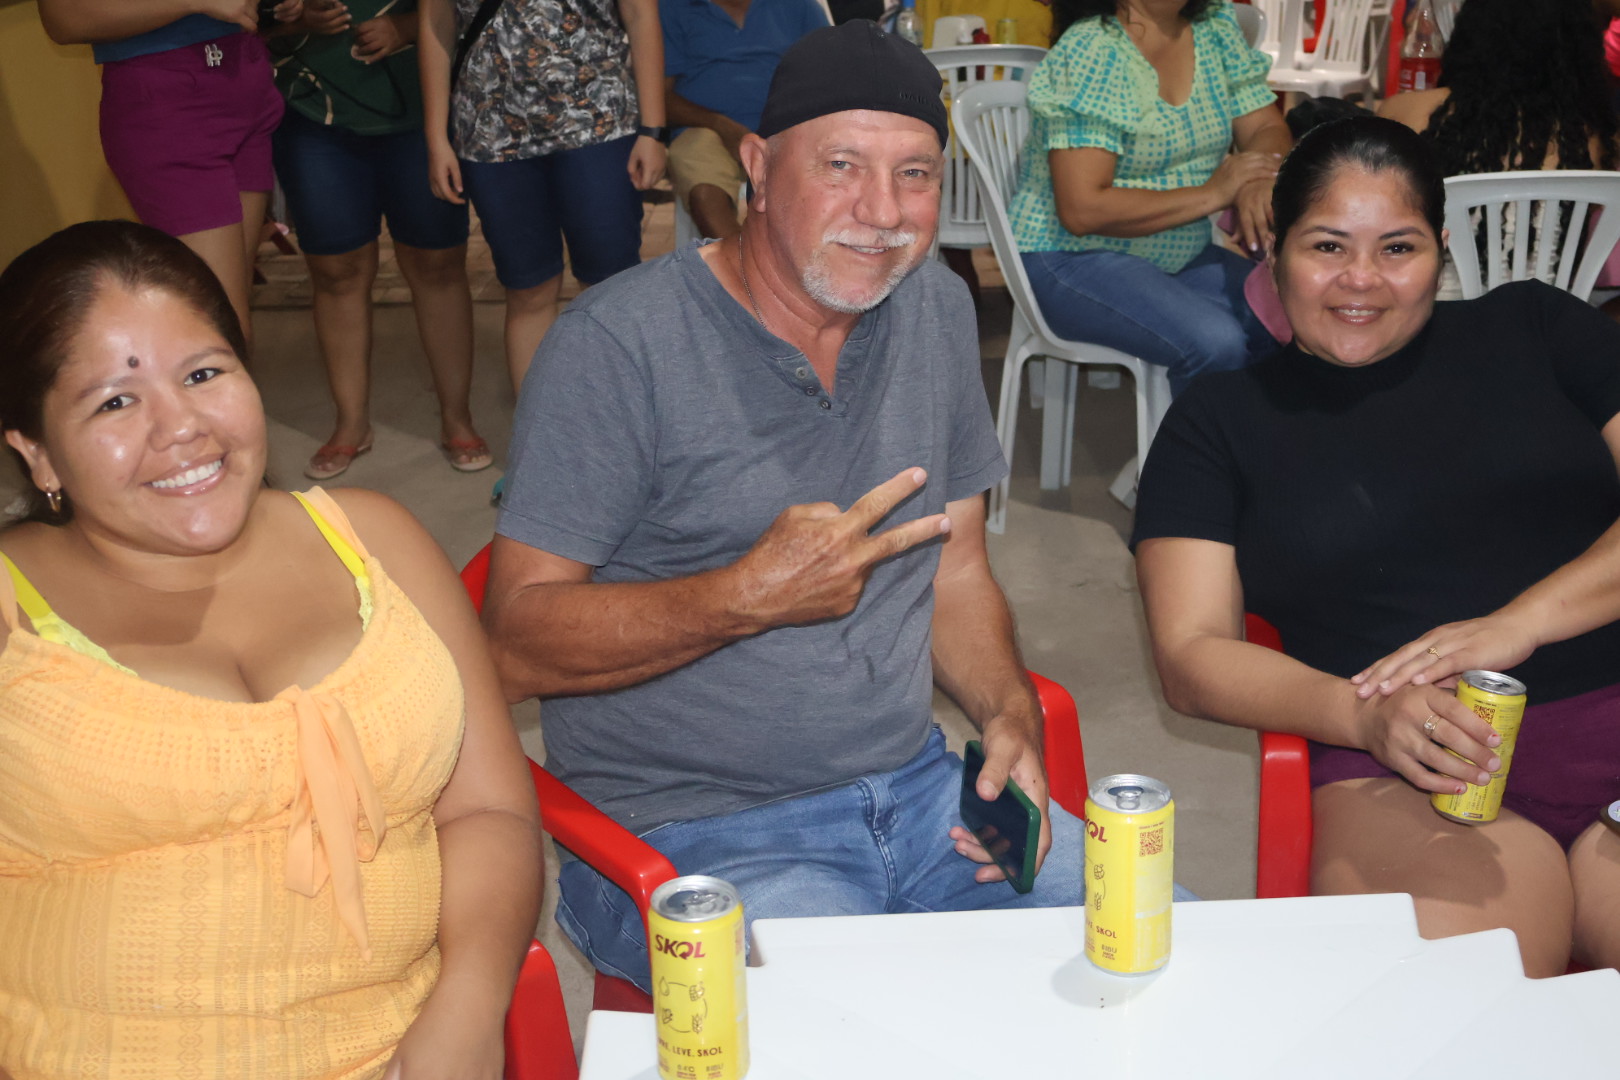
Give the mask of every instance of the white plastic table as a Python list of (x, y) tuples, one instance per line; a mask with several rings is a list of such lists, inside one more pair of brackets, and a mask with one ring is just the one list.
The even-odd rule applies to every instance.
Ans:
[[(974, 1078), (1125, 1080), (1467, 1077), (1471, 1080), (1613, 1076), (1620, 1071), (1611, 1027), (1620, 1016), (1620, 974), (1610, 968), (1534, 982), (1523, 976), (1513, 933), (1503, 929), (1430, 942), (1418, 938), (1411, 898), (1400, 894), (1175, 904), (1174, 959), (1157, 975), (1129, 978), (1103, 974), (1082, 957), (1083, 910), (1076, 908), (759, 921), (753, 927), (758, 966), (748, 970), (752, 1066), (748, 1080), (966, 1080)], [(588, 1018), (581, 1080), (656, 1080), (652, 1016), (601, 1011)]]

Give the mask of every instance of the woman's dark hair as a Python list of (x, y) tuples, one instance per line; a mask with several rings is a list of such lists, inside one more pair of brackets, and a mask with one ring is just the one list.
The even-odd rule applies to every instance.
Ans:
[(1431, 143), (1401, 123), (1374, 115), (1327, 122), (1307, 132), (1283, 161), (1275, 181), (1272, 198), (1275, 250), (1280, 250), (1288, 232), (1322, 196), (1340, 168), (1349, 167), (1372, 173), (1392, 171), (1402, 176), (1413, 204), (1432, 229), (1437, 243), (1442, 233), (1445, 202), (1444, 182)]
[[(1051, 0), (1052, 26), (1051, 41), (1055, 44), (1070, 25), (1084, 18), (1116, 15), (1120, 0)], [(1195, 20), (1204, 16), (1215, 0), (1186, 0), (1180, 12), (1181, 17), (1189, 21)]]
[[(1444, 176), (1542, 167), (1550, 148), (1556, 151), (1558, 169), (1614, 169), (1620, 123), (1616, 117), (1599, 26), (1594, 20), (1591, 0), (1544, 0), (1532, 5), (1520, 0), (1469, 0), (1457, 13), (1454, 32), (1446, 47), (1441, 85), (1451, 92), (1431, 117), (1425, 134), (1435, 144)], [(1590, 145), (1595, 141), (1602, 147), (1594, 161)]]
[[(154, 228), (127, 221), (93, 221), (66, 227), (19, 255), (0, 274), (0, 430), (16, 430), (34, 441), (43, 438), (43, 404), (68, 356), (71, 344), (104, 288), (115, 284), (127, 290), (163, 289), (190, 306), (220, 334), (240, 358), (247, 354), (241, 327), (227, 295), (207, 263), (178, 240)], [(22, 519), (64, 524), (72, 513), (64, 492), (62, 512), (53, 514), (31, 482), (25, 462), (13, 451), (22, 468), (29, 500)]]

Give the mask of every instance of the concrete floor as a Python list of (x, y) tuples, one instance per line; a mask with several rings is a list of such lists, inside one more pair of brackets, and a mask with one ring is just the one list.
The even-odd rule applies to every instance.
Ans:
[[(1178, 880), (1209, 899), (1253, 896), (1257, 752), (1255, 735), (1179, 716), (1162, 703), (1152, 665), (1129, 552), (1123, 543), (1131, 515), (1107, 496), (1106, 486), (1134, 451), (1134, 404), (1129, 376), (1120, 389), (1081, 388), (1071, 488), (1043, 493), (1037, 483), (1039, 416), (1023, 401), (1007, 534), (990, 540), (992, 562), (1013, 604), (1028, 666), (1066, 686), (1078, 700), (1090, 775), (1137, 771), (1168, 781), (1178, 804)], [(469, 476), (452, 471), (437, 447), (437, 423), (431, 386), (409, 307), (395, 304), (379, 305), (375, 320), (374, 452), (358, 460), (341, 483), (378, 489), (400, 500), (426, 524), (458, 566), (490, 539), (496, 514), (488, 499), (508, 442), (513, 401), (500, 356), (502, 309), (497, 302), (476, 304), (477, 356), (473, 402), (475, 415), (497, 455), (497, 468)], [(303, 487), (302, 466), (330, 432), (332, 413), (308, 309), (287, 305), (285, 287), (255, 313), (256, 371), (270, 419), (272, 480), (283, 487)], [(978, 310), (987, 394), (996, 396), (1011, 304), (987, 256), (980, 256), (986, 287)], [(577, 1041), (590, 1000), (590, 968), (554, 926), (550, 895), (538, 934), (557, 959)], [(644, 255), (662, 254), (671, 247), (670, 208), (665, 204), (648, 208)], [(539, 708), (531, 703), (514, 710), (526, 748), (542, 759)], [(959, 744), (967, 724), (942, 696), (935, 711)]]

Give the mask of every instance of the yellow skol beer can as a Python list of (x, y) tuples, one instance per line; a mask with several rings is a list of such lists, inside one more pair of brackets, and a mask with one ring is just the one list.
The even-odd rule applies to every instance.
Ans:
[(1493, 822), (1498, 816), (1527, 699), (1526, 685), (1520, 681), (1500, 673), (1471, 669), (1459, 677), (1456, 696), (1492, 727), (1502, 740), (1496, 751), (1500, 764), (1487, 786), (1469, 785), (1461, 795), (1431, 794), (1431, 804), (1441, 816), (1466, 824)]
[(1104, 970), (1124, 975), (1145, 974), (1162, 968), (1170, 957), (1173, 889), (1174, 806), (1168, 786), (1161, 781), (1135, 774), (1117, 774), (1093, 783), (1086, 803), (1085, 878), (1085, 952), (1088, 959)]
[(745, 926), (740, 895), (730, 883), (714, 877), (694, 875), (675, 878), (659, 886), (652, 894), (648, 917), (649, 947), (659, 1075), (665, 1080), (741, 1080), (748, 1073), (749, 1059), (747, 1020)]

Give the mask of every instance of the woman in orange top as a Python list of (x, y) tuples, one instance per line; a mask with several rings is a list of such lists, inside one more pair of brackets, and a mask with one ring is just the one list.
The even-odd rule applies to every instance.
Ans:
[(539, 906), (539, 820), (523, 757), (471, 607), (445, 557), (413, 518), (390, 499), (357, 490), (295, 496), (265, 488), (266, 428), (258, 393), (242, 364), (242, 331), (216, 278), (183, 244), (143, 225), (98, 221), (68, 228), (20, 256), (0, 277), (0, 426), (40, 496), (28, 517), (0, 535), (0, 939), (0, 1076), (35, 1077), (500, 1077), (503, 1018)]

